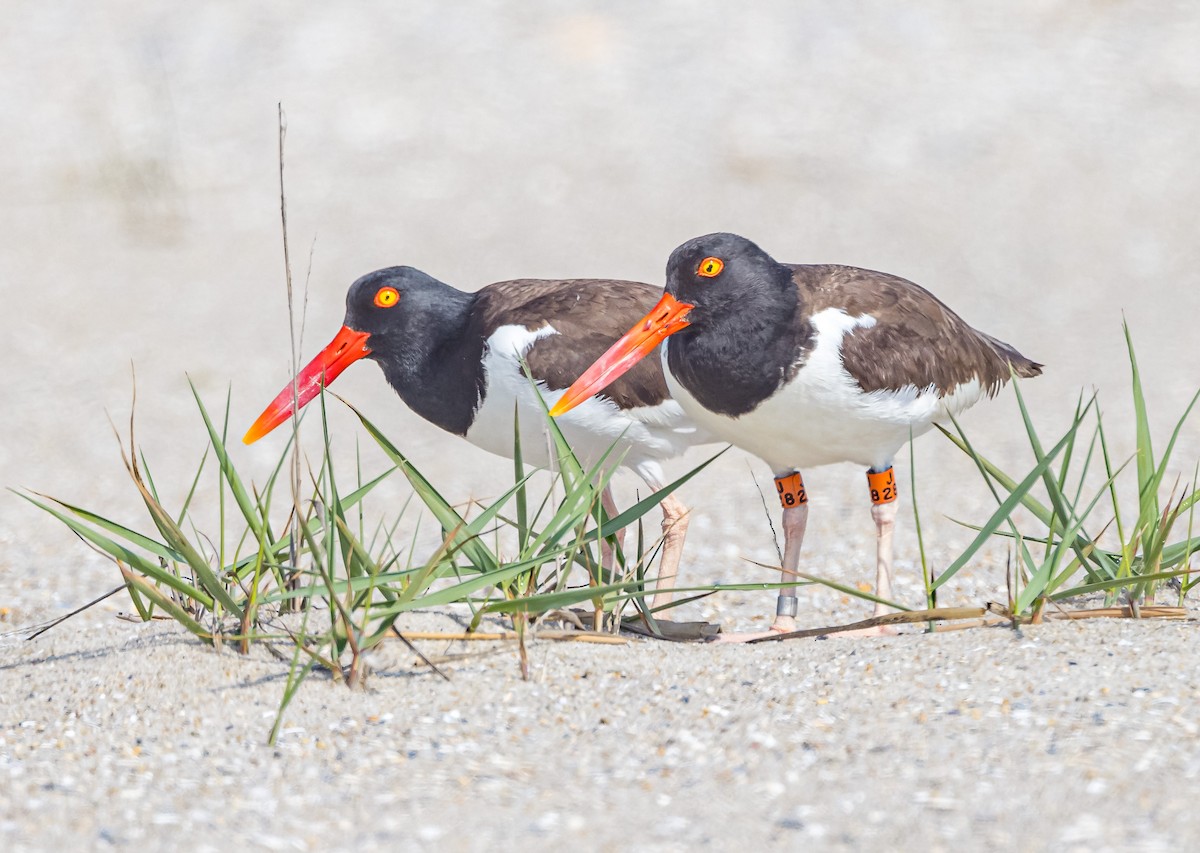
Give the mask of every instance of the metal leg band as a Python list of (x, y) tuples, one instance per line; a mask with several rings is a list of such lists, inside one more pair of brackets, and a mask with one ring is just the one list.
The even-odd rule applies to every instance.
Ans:
[(798, 612), (798, 598), (793, 596), (778, 595), (777, 600), (776, 615), (780, 616), (795, 617)]

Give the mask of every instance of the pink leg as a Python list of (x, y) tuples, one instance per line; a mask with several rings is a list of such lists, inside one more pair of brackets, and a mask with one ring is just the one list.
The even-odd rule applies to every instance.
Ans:
[[(677, 498), (670, 494), (661, 503), (662, 515), (663, 546), (656, 592), (650, 606), (657, 608), (670, 604), (678, 573), (679, 565), (689, 520), (689, 509)], [(612, 571), (615, 562), (612, 550), (606, 542), (602, 542), (602, 564), (606, 570)], [(615, 516), (618, 512), (610, 491), (607, 487), (602, 494), (602, 504), (610, 517)], [(625, 533), (624, 528), (616, 534), (619, 544), (624, 549)]]
[[(601, 549), (602, 567), (606, 573), (611, 573), (615, 564), (615, 555), (607, 540), (603, 539), (601, 543)], [(601, 501), (604, 509), (609, 518), (614, 518), (619, 513), (609, 485), (602, 490)], [(618, 545), (624, 554), (625, 529), (621, 528), (614, 535)]]
[[(783, 526), (785, 538), (784, 558), (781, 574), (781, 582), (796, 581), (801, 549), (808, 517), (808, 508), (806, 503), (799, 506), (783, 509)], [(770, 631), (784, 633), (796, 630), (796, 615), (798, 611), (798, 604), (795, 586), (781, 590), (777, 600), (776, 616)]]
[[(879, 597), (890, 599), (892, 595), (893, 567), (893, 536), (898, 507), (898, 501), (892, 501), (887, 503), (872, 505), (872, 517), (875, 523), (877, 532), (877, 569), (875, 594)], [(890, 612), (891, 608), (876, 602), (873, 615), (878, 616)]]
[(671, 603), (672, 591), (676, 583), (681, 556), (689, 520), (689, 511), (685, 505), (671, 494), (661, 502), (662, 514), (663, 544), (659, 575), (655, 596), (652, 601), (652, 608), (658, 608)]
[[(877, 532), (875, 595), (881, 598), (892, 599), (893, 565), (893, 537), (898, 508), (893, 471), (891, 467), (880, 473), (867, 472), (872, 501), (872, 516)], [(843, 637), (892, 635), (896, 633), (893, 626), (877, 626), (833, 635)], [(872, 616), (882, 616), (893, 609), (876, 601)]]
[[(781, 578), (784, 583), (796, 581), (800, 555), (808, 517), (807, 497), (799, 473), (775, 478), (783, 507), (782, 523), (785, 539)], [(718, 637), (719, 642), (741, 642), (796, 630), (796, 615), (798, 611), (798, 601), (795, 587), (788, 587), (781, 591), (777, 599), (776, 616), (769, 630), (746, 633), (723, 634)]]

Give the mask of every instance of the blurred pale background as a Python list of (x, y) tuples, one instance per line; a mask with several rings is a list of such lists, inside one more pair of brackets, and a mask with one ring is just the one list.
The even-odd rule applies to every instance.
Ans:
[[(507, 277), (622, 276), (659, 283), (667, 253), (683, 239), (718, 229), (743, 233), (786, 262), (844, 262), (894, 272), (926, 285), (970, 321), (1047, 363), (1046, 376), (1025, 386), (1042, 423), (1061, 427), (1081, 388), (1100, 387), (1117, 429), (1128, 421), (1128, 376), (1120, 330), (1122, 311), (1133, 326), (1159, 424), (1175, 417), (1200, 382), (1196, 359), (1200, 106), (1200, 15), (1190, 3), (1028, 2), (996, 4), (652, 3), (366, 3), (336, 10), (328, 4), (210, 2), (180, 6), (135, 1), (7, 4), (0, 36), (0, 377), (0, 484), (40, 489), (141, 522), (104, 415), (128, 418), (130, 362), (138, 373), (140, 440), (165, 491), (180, 498), (205, 442), (183, 375), (190, 374), (214, 409), (232, 383), (235, 436), (289, 378), (278, 204), (276, 102), (287, 112), (286, 173), (293, 257), (299, 284), (312, 254), (306, 357), (339, 327), (345, 287), (358, 275), (386, 264), (409, 263), (466, 290)], [(11, 495), (0, 503), (0, 598), (26, 618), (53, 613), (115, 583), (115, 570)], [(765, 468), (734, 452), (682, 494), (697, 509), (684, 580), (749, 580), (763, 575), (737, 558), (774, 553), (749, 471), (766, 481)], [(436, 431), (389, 394), (376, 367), (360, 366), (339, 380), (339, 389), (391, 432), (454, 500), (497, 493), (510, 466)], [(843, 465), (807, 475), (814, 502), (809, 569), (851, 581), (870, 578), (870, 524), (861, 472)], [(918, 445), (918, 478), (936, 560), (952, 555), (969, 537), (942, 514), (982, 519), (990, 500), (956, 450), (933, 436)], [(1010, 395), (967, 421), (988, 451), (1016, 468), (1028, 463)], [(238, 452), (247, 473), (263, 479), (283, 439)], [(910, 520), (898, 540), (903, 595), (916, 595)], [(993, 561), (963, 587), (984, 596), (1004, 583)], [(350, 460), (357, 431), (342, 411), (333, 413), (340, 453)], [(1186, 431), (1180, 467), (1187, 472), (1200, 449), (1200, 428)], [(769, 610), (768, 598), (756, 598), (745, 612)]]

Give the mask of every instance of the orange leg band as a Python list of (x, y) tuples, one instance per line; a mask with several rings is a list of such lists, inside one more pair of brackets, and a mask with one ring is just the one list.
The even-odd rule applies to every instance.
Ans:
[(868, 471), (867, 476), (872, 504), (877, 505), (889, 503), (896, 501), (898, 496), (895, 483), (893, 466), (881, 472)]
[(784, 509), (800, 506), (809, 502), (800, 472), (796, 472), (788, 476), (774, 478), (781, 504)]

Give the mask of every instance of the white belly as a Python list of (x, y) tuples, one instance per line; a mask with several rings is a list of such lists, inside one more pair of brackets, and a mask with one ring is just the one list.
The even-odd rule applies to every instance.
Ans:
[[(701, 428), (762, 458), (777, 472), (848, 461), (883, 470), (909, 438), (926, 432), (937, 421), (970, 407), (984, 395), (978, 381), (967, 382), (943, 397), (935, 387), (908, 386), (897, 391), (863, 392), (841, 363), (841, 339), (854, 328), (874, 326), (876, 320), (868, 315), (851, 317), (839, 309), (827, 309), (811, 317), (817, 332), (807, 361), (790, 382), (750, 412), (736, 418), (709, 412), (667, 371), (668, 389)], [(663, 343), (662, 357), (666, 366), (667, 341)]]
[[(674, 457), (693, 445), (713, 440), (702, 434), (676, 401), (670, 399), (657, 406), (623, 410), (610, 400), (591, 398), (555, 420), (585, 468), (593, 464), (610, 446), (617, 445), (611, 457), (637, 472), (654, 486), (664, 485), (659, 461)], [(540, 337), (559, 333), (550, 325), (532, 332), (519, 324), (501, 327), (488, 339), (485, 355), (486, 393), (465, 438), (479, 447), (505, 457), (513, 457), (514, 406), (519, 416), (523, 460), (537, 467), (548, 467), (550, 439), (543, 408), (534, 394), (539, 393), (550, 408), (566, 390), (550, 391), (540, 382), (536, 391), (522, 371), (520, 359)]]

